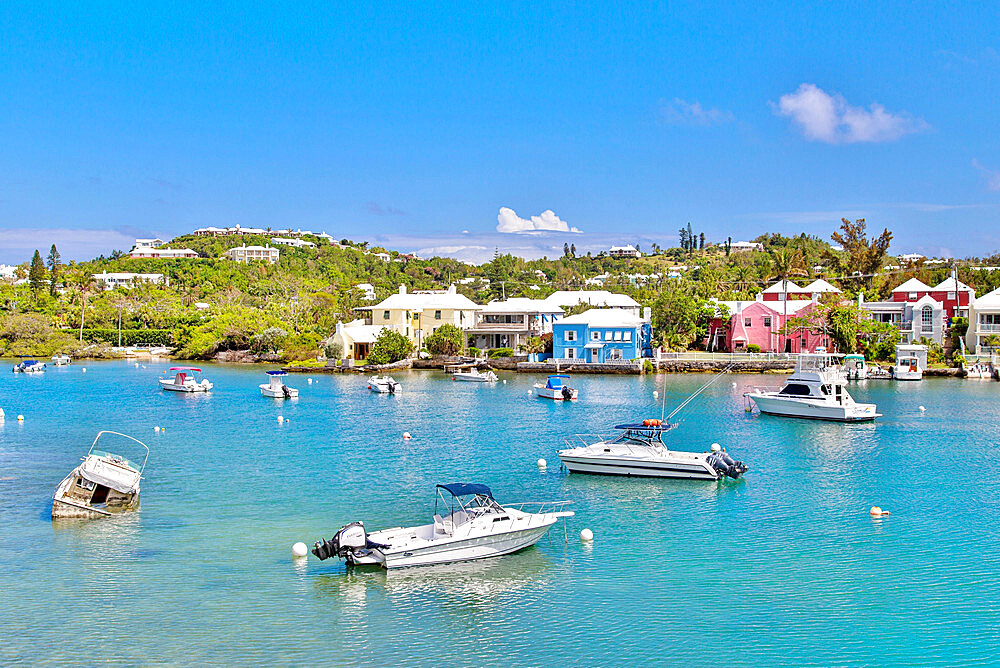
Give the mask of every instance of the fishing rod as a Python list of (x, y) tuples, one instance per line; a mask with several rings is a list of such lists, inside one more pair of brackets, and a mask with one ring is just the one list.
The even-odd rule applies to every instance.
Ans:
[(665, 419), (668, 421), (672, 418), (708, 388), (715, 383), (724, 375), (735, 366), (736, 362), (731, 362), (722, 370), (716, 374), (708, 381), (686, 399), (668, 415), (664, 419), (666, 392), (666, 379), (664, 379), (664, 391), (663, 406), (661, 412), (661, 420)]

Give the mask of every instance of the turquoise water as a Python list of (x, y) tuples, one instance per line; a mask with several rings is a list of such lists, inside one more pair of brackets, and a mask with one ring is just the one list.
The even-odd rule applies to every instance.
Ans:
[[(9, 417), (0, 429), (0, 662), (48, 663), (407, 664), (510, 665), (644, 663), (834, 664), (995, 662), (1000, 635), (997, 510), (1000, 383), (930, 379), (913, 384), (872, 381), (851, 387), (856, 399), (876, 401), (885, 417), (870, 425), (812, 423), (744, 413), (742, 392), (751, 385), (776, 385), (775, 376), (734, 376), (717, 384), (686, 412), (674, 438), (696, 450), (718, 441), (752, 466), (744, 480), (724, 484), (565, 475), (554, 452), (573, 433), (601, 433), (620, 421), (660, 416), (651, 392), (666, 385), (668, 410), (707, 378), (703, 376), (574, 377), (582, 401), (562, 405), (528, 396), (532, 376), (509, 374), (496, 386), (456, 383), (435, 372), (399, 372), (405, 391), (399, 396), (370, 394), (359, 376), (291, 376), (302, 397), (292, 403), (260, 398), (256, 385), (267, 380), (260, 368), (205, 366), (217, 389), (208, 395), (182, 395), (158, 391), (155, 379), (167, 365), (115, 362), (51, 369), (41, 377), (0, 373), (0, 405)], [(293, 561), (289, 548), (296, 540), (311, 543), (356, 518), (373, 528), (429, 522), (435, 482), (486, 482), (501, 501), (570, 499), (577, 515), (534, 547), (516, 555), (476, 563), (395, 571), (347, 570), (339, 562)], [(108, 520), (53, 523), (49, 517), (52, 491), (89, 447), (98, 429), (123, 430), (151, 446), (139, 513)], [(872, 504), (893, 511), (885, 521), (868, 517)], [(597, 535), (591, 546), (577, 539), (584, 526)], [(546, 474), (534, 465), (539, 456), (550, 461)]]

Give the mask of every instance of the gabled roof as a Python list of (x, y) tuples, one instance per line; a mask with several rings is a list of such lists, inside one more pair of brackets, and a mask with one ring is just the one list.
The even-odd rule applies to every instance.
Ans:
[(646, 322), (641, 318), (619, 309), (609, 308), (611, 309), (591, 309), (580, 314), (566, 317), (553, 324), (556, 326), (570, 324), (583, 324), (600, 327), (637, 327), (642, 325)]
[(823, 279), (817, 279), (802, 289), (804, 292), (813, 293), (819, 292), (826, 293), (839, 293), (842, 291)]
[(482, 313), (562, 313), (563, 309), (557, 306), (553, 306), (548, 300), (517, 297), (519, 298), (510, 298), (505, 301), (492, 301), (482, 307)]
[(402, 287), (400, 292), (393, 294), (375, 306), (366, 308), (390, 310), (403, 310), (418, 311), (430, 309), (478, 310), (482, 308), (463, 295), (455, 291), (453, 285), (446, 292), (430, 293), (407, 293)]
[[(815, 303), (811, 300), (803, 300), (788, 300), (784, 302), (785, 306), (789, 315), (792, 315), (809, 306)], [(781, 309), (775, 308), (776, 311), (781, 312), (784, 307)]]
[(920, 292), (922, 291), (927, 292), (932, 291), (932, 288), (915, 278), (911, 278), (896, 288), (892, 290), (893, 293), (900, 292)]
[(987, 310), (995, 311), (996, 310), (1000, 310), (1000, 287), (980, 297), (975, 300), (974, 308), (976, 311)]
[(550, 305), (562, 307), (586, 304), (597, 307), (601, 306), (616, 307), (620, 308), (625, 307), (638, 308), (640, 304), (627, 295), (614, 293), (604, 290), (579, 290), (575, 291), (557, 291), (545, 299)]
[(797, 293), (804, 292), (803, 288), (800, 287), (790, 280), (786, 282), (779, 280), (764, 290), (763, 293)]
[(975, 292), (972, 288), (953, 277), (949, 277), (933, 288), (936, 291), (950, 291)]

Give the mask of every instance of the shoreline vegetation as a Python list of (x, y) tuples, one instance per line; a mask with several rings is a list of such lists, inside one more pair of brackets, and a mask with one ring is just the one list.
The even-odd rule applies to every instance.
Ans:
[[(166, 345), (178, 359), (240, 363), (316, 364), (337, 324), (365, 316), (357, 309), (380, 301), (404, 285), (410, 290), (442, 290), (451, 285), (478, 304), (510, 297), (543, 298), (560, 289), (603, 289), (628, 295), (652, 312), (654, 345), (668, 351), (703, 350), (710, 321), (719, 310), (711, 300), (750, 300), (773, 280), (825, 278), (844, 292), (840, 299), (822, 300), (818, 315), (798, 322), (789, 317), (789, 334), (807, 329), (827, 333), (839, 352), (861, 352), (874, 362), (889, 360), (899, 335), (892, 325), (875, 322), (856, 305), (859, 295), (869, 302), (887, 298), (893, 287), (912, 277), (932, 284), (952, 274), (981, 294), (1000, 286), (1000, 271), (974, 270), (974, 265), (1000, 265), (1000, 255), (959, 261), (900, 263), (888, 254), (891, 232), (868, 239), (864, 221), (846, 221), (831, 236), (836, 246), (813, 236), (764, 234), (754, 239), (760, 249), (734, 251), (729, 240), (714, 245), (685, 227), (680, 230), (680, 246), (665, 249), (654, 243), (640, 258), (609, 257), (605, 252), (583, 255), (567, 244), (561, 257), (527, 260), (498, 252), (492, 260), (478, 267), (450, 258), (423, 258), (344, 239), (337, 243), (303, 235), (314, 247), (281, 246), (278, 262), (237, 263), (222, 256), (227, 249), (242, 245), (267, 245), (270, 236), (180, 236), (164, 246), (195, 250), (197, 258), (157, 259), (132, 258), (120, 250), (88, 261), (63, 263), (54, 245), (44, 261), (37, 250), (31, 261), (17, 267), (14, 279), (0, 281), (0, 356), (46, 358), (62, 352), (76, 358), (108, 359), (125, 356), (118, 346)], [(141, 282), (111, 289), (94, 278), (107, 271), (163, 275), (163, 283)], [(954, 330), (944, 344), (930, 349), (931, 366), (959, 367), (962, 361)], [(396, 345), (379, 356), (380, 361), (398, 361), (417, 351)], [(361, 283), (374, 287), (375, 301), (366, 299)], [(460, 340), (461, 352), (476, 353)], [(602, 284), (587, 283), (600, 275)]]

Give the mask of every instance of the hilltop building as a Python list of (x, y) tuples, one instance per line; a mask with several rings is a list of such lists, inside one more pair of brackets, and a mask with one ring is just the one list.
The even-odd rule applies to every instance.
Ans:
[(223, 253), (224, 257), (239, 263), (246, 263), (262, 261), (272, 264), (278, 262), (280, 253), (279, 249), (269, 246), (249, 246), (244, 245), (229, 249)]

